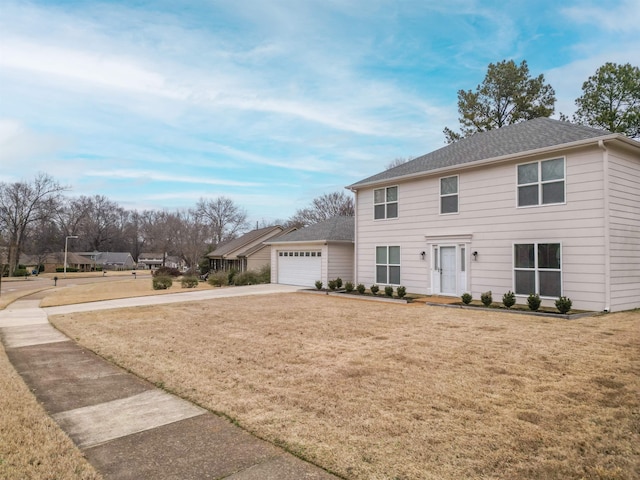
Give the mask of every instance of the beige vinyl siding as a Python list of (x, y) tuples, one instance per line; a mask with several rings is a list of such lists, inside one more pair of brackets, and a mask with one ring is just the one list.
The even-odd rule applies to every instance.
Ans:
[(639, 296), (640, 292), (640, 160), (637, 156), (633, 158), (621, 151), (609, 151), (609, 186), (610, 200), (609, 205), (611, 268), (611, 311), (635, 308), (640, 306)]
[[(465, 169), (402, 183), (392, 182), (398, 185), (398, 219), (373, 221), (373, 188), (357, 191), (357, 220), (358, 238), (357, 259), (357, 281), (368, 286), (375, 278), (375, 245), (401, 245), (401, 282), (411, 293), (431, 293), (431, 258), (426, 239), (435, 236), (472, 235), (468, 250), (478, 252), (477, 262), (470, 258), (467, 265), (468, 289), (477, 299), (483, 291), (492, 290), (495, 298), (501, 298), (502, 294), (513, 289), (513, 243), (557, 242), (562, 244), (564, 294), (572, 298), (577, 308), (600, 310), (604, 308), (604, 220), (604, 202), (602, 151), (594, 147), (566, 153), (529, 158), (524, 162), (512, 162), (472, 169)], [(565, 182), (566, 204), (517, 208), (517, 164), (561, 157), (565, 157)], [(459, 173), (459, 214), (439, 215), (439, 178)], [(419, 256), (422, 250), (427, 252), (425, 261)]]
[(354, 271), (354, 247), (353, 243), (330, 243), (328, 246), (327, 262), (328, 274), (328, 280), (334, 279), (340, 277), (343, 281), (343, 283), (349, 282), (353, 282), (354, 278), (353, 269)]
[(264, 246), (264, 247), (254, 252), (254, 253), (247, 257), (247, 270), (257, 271), (270, 263), (271, 254), (269, 246)]

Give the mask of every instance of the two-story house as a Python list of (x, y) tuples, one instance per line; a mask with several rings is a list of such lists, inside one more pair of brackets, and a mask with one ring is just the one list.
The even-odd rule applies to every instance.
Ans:
[(640, 306), (640, 143), (618, 134), (545, 118), (533, 120), (474, 135), (348, 186), (356, 195), (355, 254), (355, 281), (367, 285), (404, 285), (409, 292), (457, 296), (468, 291), (476, 298), (489, 289), (497, 300), (508, 290), (514, 291), (522, 304), (529, 293), (538, 293), (549, 306), (561, 295), (572, 298), (574, 308), (601, 311), (617, 311)]

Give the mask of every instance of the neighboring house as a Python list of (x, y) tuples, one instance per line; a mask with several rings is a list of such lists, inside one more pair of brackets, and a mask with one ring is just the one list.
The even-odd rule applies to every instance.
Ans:
[[(64, 269), (64, 252), (54, 252), (43, 255), (20, 255), (20, 264), (24, 265), (29, 271), (38, 270), (39, 265), (44, 265), (43, 273), (56, 273), (57, 269)], [(67, 252), (67, 269), (75, 269), (81, 272), (88, 272), (94, 270), (94, 262), (87, 258), (76, 253), (71, 252)]]
[(101, 252), (95, 251), (93, 252), (75, 252), (78, 254), (93, 260), (97, 266), (101, 266), (103, 270), (128, 270), (136, 268), (136, 263), (131, 254), (127, 252)]
[(316, 281), (322, 281), (325, 286), (332, 280), (339, 277), (345, 282), (354, 280), (354, 217), (333, 217), (333, 218), (269, 240), (265, 243), (271, 246), (271, 283), (277, 283), (313, 287)]
[(482, 292), (492, 290), (494, 300), (500, 301), (505, 291), (514, 291), (522, 304), (529, 293), (539, 293), (547, 306), (562, 295), (572, 298), (574, 308), (598, 311), (615, 311), (640, 307), (640, 143), (621, 135), (545, 118), (540, 118), (474, 135), (349, 186), (356, 195), (355, 259), (356, 283), (405, 286), (409, 292), (457, 296), (468, 291), (477, 299)]
[(165, 266), (170, 268), (174, 268), (180, 271), (186, 271), (187, 268), (186, 263), (181, 257), (177, 256), (167, 256), (165, 260)]
[(285, 230), (280, 226), (273, 226), (253, 230), (245, 234), (240, 237), (225, 243), (206, 255), (209, 260), (210, 271), (226, 271), (234, 269), (239, 271), (258, 270), (263, 266), (269, 264), (270, 256), (265, 253), (263, 242), (281, 234)]
[(157, 253), (140, 253), (137, 264), (137, 268), (142, 269), (150, 270), (154, 270), (162, 266), (165, 260), (166, 254), (155, 252)]

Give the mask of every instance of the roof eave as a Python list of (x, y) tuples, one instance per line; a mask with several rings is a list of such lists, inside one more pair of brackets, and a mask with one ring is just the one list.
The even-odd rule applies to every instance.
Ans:
[(640, 146), (639, 142), (629, 139), (623, 135), (616, 133), (597, 137), (541, 148), (495, 157), (425, 171), (362, 183), (353, 184), (345, 187), (353, 192), (366, 188), (382, 185), (387, 185), (392, 182), (399, 182), (441, 174), (446, 172), (463, 170), (478, 167), (483, 165), (510, 161), (516, 158), (523, 158), (558, 151), (578, 148), (592, 144), (597, 145), (599, 141), (607, 142), (615, 140), (619, 140), (634, 146)]

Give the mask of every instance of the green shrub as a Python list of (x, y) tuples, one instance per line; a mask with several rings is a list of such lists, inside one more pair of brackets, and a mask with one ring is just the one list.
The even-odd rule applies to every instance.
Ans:
[(391, 286), (385, 286), (384, 291), (386, 296), (389, 297), (393, 297), (393, 287)]
[(318, 280), (315, 282), (315, 286), (317, 290), (321, 290), (323, 286), (323, 282), (319, 280)]
[(527, 299), (528, 307), (529, 305), (530, 310), (534, 311), (538, 310), (541, 304), (541, 300), (539, 295), (537, 294), (530, 294)]
[(177, 269), (164, 266), (160, 267), (153, 272), (153, 276), (156, 277), (163, 277), (167, 276), (172, 277), (178, 278), (177, 277), (181, 276), (181, 272)]
[(481, 301), (485, 307), (489, 307), (492, 303), (492, 291), (488, 291), (481, 294)]
[(208, 277), (208, 282), (210, 285), (220, 287), (228, 285), (228, 276), (226, 272), (220, 271), (219, 272), (213, 273)]
[(235, 275), (239, 272), (235, 269), (232, 269), (228, 271), (227, 276), (227, 284), (230, 285), (235, 285)]
[(271, 281), (271, 268), (269, 264), (266, 264), (259, 269), (257, 273), (257, 279), (258, 283), (264, 284), (272, 282)]
[[(66, 269), (66, 272), (71, 273), (73, 273), (78, 272), (78, 268), (68, 266)], [(64, 267), (56, 267), (56, 272), (58, 273), (62, 273), (65, 271)]]
[(254, 271), (246, 271), (244, 272), (236, 273), (233, 278), (233, 283), (237, 286), (252, 285), (259, 284), (260, 282), (258, 273)]
[(198, 286), (199, 282), (198, 278), (194, 276), (184, 276), (181, 280), (181, 287), (184, 288), (194, 288)]
[(331, 280), (329, 281), (328, 282), (328, 286), (331, 291), (334, 291), (336, 289), (337, 285), (337, 284), (336, 280)]
[(26, 277), (30, 275), (30, 272), (25, 268), (19, 268), (14, 270), (13, 275), (16, 277)]
[(470, 304), (472, 300), (472, 295), (469, 293), (464, 293), (461, 297), (462, 302), (466, 305)]
[(345, 290), (348, 294), (349, 293), (353, 292), (354, 288), (354, 284), (351, 282), (346, 282), (345, 285)]
[(168, 276), (154, 276), (152, 280), (153, 284), (153, 288), (154, 290), (158, 290), (169, 289), (172, 285), (173, 282), (172, 277)]
[(402, 299), (406, 294), (406, 288), (403, 286), (399, 286), (396, 291), (398, 297)]
[(373, 284), (372, 286), (371, 284), (370, 290), (373, 295), (375, 295), (377, 294), (379, 290), (379, 286), (375, 284)]
[(511, 291), (509, 291), (503, 295), (502, 303), (508, 309), (512, 307), (516, 302), (515, 294)]
[(565, 314), (569, 312), (571, 309), (572, 305), (572, 301), (568, 298), (564, 296), (560, 296), (555, 302), (555, 305), (558, 310), (561, 314)]
[(365, 288), (364, 284), (358, 284), (356, 287), (357, 292), (360, 294), (364, 294), (366, 290), (366, 286)]
[(342, 288), (343, 282), (341, 278), (339, 277), (338, 277), (335, 279), (336, 283), (337, 290), (338, 289)]

